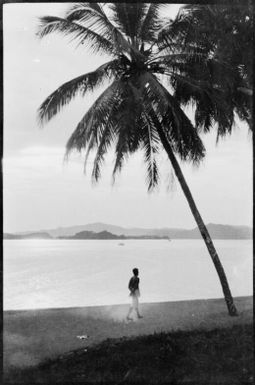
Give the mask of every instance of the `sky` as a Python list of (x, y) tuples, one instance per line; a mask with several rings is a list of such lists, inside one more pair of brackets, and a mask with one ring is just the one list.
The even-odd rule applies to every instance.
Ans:
[[(4, 145), (3, 168), (3, 218), (4, 232), (32, 231), (99, 222), (114, 224), (127, 227), (155, 227), (194, 228), (196, 225), (186, 200), (165, 154), (160, 154), (159, 160), (161, 176), (160, 188), (148, 195), (145, 179), (146, 171), (140, 152), (130, 158), (113, 187), (111, 180), (111, 173), (113, 165), (112, 153), (107, 157), (101, 180), (96, 186), (92, 185), (89, 172), (85, 175), (83, 171), (83, 154), (72, 154), (68, 162), (64, 162), (65, 145), (81, 117), (100, 93), (90, 94), (69, 104), (62, 112), (43, 128), (38, 125), (37, 109), (46, 97), (60, 85), (71, 79), (94, 69), (106, 61), (106, 57), (94, 56), (83, 47), (76, 48), (74, 44), (70, 44), (67, 39), (55, 34), (39, 41), (35, 34), (39, 16), (50, 15), (62, 16), (69, 4), (57, 3), (16, 3), (3, 5), (4, 67)], [(182, 170), (205, 223), (215, 223), (252, 226), (252, 138), (246, 125), (237, 121), (232, 135), (225, 138), (216, 145), (216, 131), (201, 136), (206, 148), (206, 158), (198, 168), (191, 165), (181, 163)], [(175, 17), (179, 5), (169, 5), (165, 11), (165, 16)]]

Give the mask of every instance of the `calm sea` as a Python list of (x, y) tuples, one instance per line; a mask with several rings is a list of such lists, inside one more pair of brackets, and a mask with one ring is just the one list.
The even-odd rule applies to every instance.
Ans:
[[(120, 241), (110, 240), (105, 241), (79, 240), (4, 240), (4, 309), (22, 309), (85, 306), (124, 303), (129, 303), (127, 284), (132, 273), (132, 267), (138, 267), (140, 271), (141, 302), (153, 302), (222, 297), (221, 287), (213, 264), (202, 240), (133, 240), (123, 241), (124, 245), (120, 245)], [(215, 245), (227, 275), (233, 296), (252, 295), (252, 240), (216, 240)]]

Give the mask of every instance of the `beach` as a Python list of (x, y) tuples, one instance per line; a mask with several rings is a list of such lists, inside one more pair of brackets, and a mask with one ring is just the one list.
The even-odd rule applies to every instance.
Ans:
[[(5, 373), (14, 368), (23, 368), (37, 365), (48, 359), (52, 359), (70, 354), (73, 350), (87, 349), (109, 338), (118, 339), (124, 337), (133, 337), (161, 332), (202, 330), (212, 330), (216, 328), (224, 328), (236, 325), (245, 325), (253, 323), (253, 298), (249, 297), (235, 297), (235, 303), (239, 313), (238, 317), (229, 317), (224, 299), (217, 299), (151, 303), (142, 303), (140, 307), (143, 319), (126, 322), (125, 317), (128, 309), (128, 305), (99, 306), (34, 310), (14, 311), (4, 311), (4, 369)], [(84, 335), (83, 339), (77, 338)]]

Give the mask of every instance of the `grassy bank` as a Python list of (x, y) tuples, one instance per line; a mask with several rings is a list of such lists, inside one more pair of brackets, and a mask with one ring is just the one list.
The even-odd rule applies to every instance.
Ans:
[(133, 338), (109, 339), (98, 345), (76, 350), (52, 360), (46, 361), (38, 366), (21, 370), (16, 369), (10, 370), (5, 379), (5, 383), (16, 383), (21, 382), (25, 384), (40, 383), (72, 383), (77, 382), (85, 384), (93, 383), (98, 384), (169, 384), (173, 385), (180, 384), (227, 384), (236, 385), (253, 383), (253, 374), (252, 369), (253, 365), (252, 324), (246, 325), (235, 325), (229, 328), (217, 329), (209, 331), (181, 331), (161, 333)]
[[(48, 359), (54, 359), (68, 352), (87, 347), (97, 345), (109, 338), (118, 339), (124, 337), (130, 338), (164, 332), (206, 330), (229, 328), (235, 325), (251, 324), (253, 320), (253, 305), (252, 297), (237, 297), (235, 303), (239, 312), (239, 317), (229, 317), (224, 299), (219, 299), (183, 301), (156, 303), (141, 303), (141, 312), (145, 317), (137, 322), (127, 323), (125, 320), (129, 305), (116, 305), (73, 308), (41, 309), (14, 311), (4, 311), (4, 371), (8, 372), (10, 368), (37, 365)], [(78, 339), (77, 336), (86, 334), (90, 337), (85, 341)]]

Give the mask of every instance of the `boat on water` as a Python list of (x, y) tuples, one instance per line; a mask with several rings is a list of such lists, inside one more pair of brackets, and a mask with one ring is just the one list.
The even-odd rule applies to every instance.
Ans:
[(122, 243), (117, 244), (120, 246), (124, 246), (125, 244), (121, 242)]

